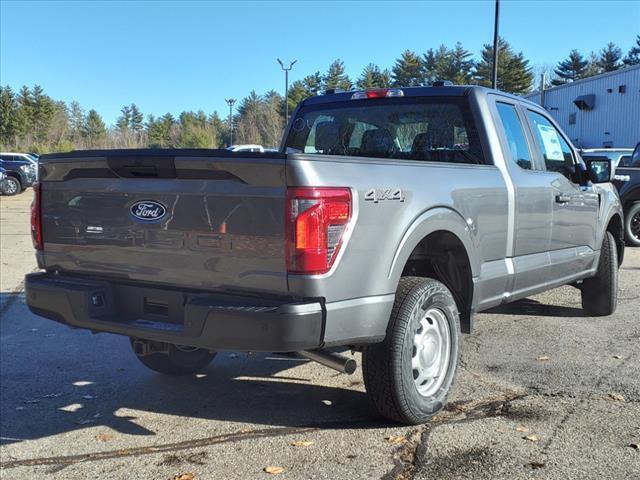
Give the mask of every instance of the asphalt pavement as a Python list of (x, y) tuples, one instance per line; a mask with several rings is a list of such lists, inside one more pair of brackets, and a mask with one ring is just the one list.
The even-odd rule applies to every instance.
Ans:
[(21, 290), (22, 276), (35, 268), (29, 235), (28, 214), (31, 193), (0, 198), (1, 311), (0, 327), (0, 477), (40, 479), (197, 479), (370, 479), (640, 479), (640, 271), (640, 249), (628, 249), (620, 274), (620, 304), (615, 315), (605, 318), (583, 317), (578, 290), (568, 286), (478, 315), (474, 335), (465, 336), (458, 379), (447, 408), (426, 425), (406, 427), (377, 419), (366, 399), (360, 370), (350, 377), (304, 360), (265, 354), (222, 353), (200, 374), (184, 378), (168, 378), (148, 370), (137, 361), (125, 337), (74, 330), (36, 316), (27, 310)]

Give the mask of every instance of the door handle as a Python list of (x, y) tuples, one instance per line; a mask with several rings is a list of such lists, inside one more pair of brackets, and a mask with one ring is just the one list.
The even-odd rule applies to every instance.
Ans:
[(568, 195), (560, 194), (558, 195), (556, 195), (555, 199), (556, 203), (563, 204), (569, 203), (570, 202), (572, 197)]

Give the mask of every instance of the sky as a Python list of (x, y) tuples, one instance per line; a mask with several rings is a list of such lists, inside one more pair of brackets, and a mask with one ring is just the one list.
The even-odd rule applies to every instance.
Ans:
[[(275, 59), (298, 60), (289, 77), (292, 82), (318, 70), (324, 72), (335, 58), (343, 59), (348, 73), (355, 78), (369, 61), (389, 68), (406, 48), (422, 53), (441, 44), (452, 46), (458, 41), (478, 57), (483, 45), (492, 41), (494, 1), (422, 2), (357, 1), (353, 2), (223, 2), (125, 1), (18, 2), (1, 0), (0, 5), (0, 84), (16, 90), (21, 86), (39, 84), (55, 100), (78, 100), (85, 109), (95, 108), (109, 125), (114, 123), (123, 105), (134, 102), (146, 114), (179, 113), (184, 110), (229, 113), (225, 98), (242, 98), (254, 89), (260, 94), (274, 88), (284, 94), (284, 75)], [(612, 40), (626, 53), (640, 32), (640, 1), (501, 1), (500, 34), (535, 65), (554, 65), (575, 47), (585, 54), (599, 50)]]

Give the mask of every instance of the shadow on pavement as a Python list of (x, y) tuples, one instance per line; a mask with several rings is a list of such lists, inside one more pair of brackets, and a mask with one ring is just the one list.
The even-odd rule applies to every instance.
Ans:
[(240, 354), (220, 353), (209, 366), (199, 374), (186, 377), (169, 377), (150, 371), (140, 364), (131, 350), (128, 338), (105, 334), (95, 336), (33, 316), (20, 301), (8, 309), (11, 318), (4, 315), (1, 322), (0, 415), (0, 437), (3, 444), (46, 437), (97, 425), (111, 428), (119, 432), (132, 435), (156, 435), (158, 429), (167, 440), (166, 426), (151, 417), (136, 418), (136, 410), (180, 417), (238, 423), (242, 425), (197, 423), (198, 428), (210, 425), (211, 431), (202, 431), (202, 436), (241, 427), (270, 426), (284, 427), (313, 425), (319, 428), (365, 428), (384, 425), (374, 414), (361, 387), (361, 375), (345, 376), (319, 366), (298, 371), (286, 371), (309, 361), (269, 354)]
[(585, 315), (581, 308), (569, 307), (565, 306), (544, 304), (533, 299), (527, 298), (521, 300), (494, 308), (482, 313), (515, 315), (536, 316), (563, 317), (584, 317)]

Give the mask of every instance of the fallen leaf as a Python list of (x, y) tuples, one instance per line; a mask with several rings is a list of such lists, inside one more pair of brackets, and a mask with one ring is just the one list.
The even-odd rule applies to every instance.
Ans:
[(245, 434), (251, 432), (251, 429), (247, 428), (243, 428), (239, 430), (238, 433)]
[(544, 468), (545, 466), (545, 464), (541, 462), (534, 462), (536, 461), (532, 462), (528, 465), (533, 469), (537, 469)]
[(290, 446), (299, 447), (306, 447), (314, 444), (314, 442), (312, 441), (307, 441), (303, 440), (301, 441), (296, 441), (292, 442), (289, 444)]
[(530, 431), (529, 428), (526, 427), (521, 425), (521, 426), (516, 427), (516, 431), (519, 432), (525, 433)]
[(276, 475), (284, 472), (284, 468), (283, 467), (275, 466), (268, 466), (264, 468), (264, 470), (265, 472), (273, 475)]
[(619, 355), (613, 355), (613, 358), (616, 359), (620, 359), (623, 358)]
[(406, 437), (402, 436), (391, 435), (387, 437), (384, 438), (386, 439), (388, 443), (395, 444), (402, 444), (407, 442), (407, 441)]
[(192, 473), (185, 473), (177, 475), (176, 475), (169, 480), (193, 480), (195, 479), (195, 475)]
[(625, 400), (624, 396), (620, 394), (614, 393), (609, 393), (609, 397), (614, 400), (624, 402)]
[(95, 439), (102, 442), (106, 442), (111, 440), (113, 439), (113, 435), (106, 433), (99, 433), (99, 434), (95, 436)]
[(535, 359), (538, 361), (549, 361), (550, 359), (550, 357), (548, 356), (540, 356)]
[(523, 438), (532, 442), (536, 442), (539, 441), (539, 437), (537, 435), (534, 434), (526, 436)]
[(634, 449), (636, 450), (640, 450), (640, 444), (636, 443), (631, 443), (629, 446)]

